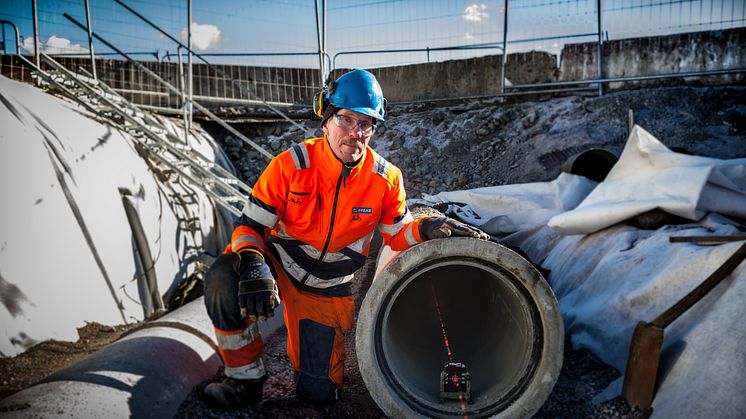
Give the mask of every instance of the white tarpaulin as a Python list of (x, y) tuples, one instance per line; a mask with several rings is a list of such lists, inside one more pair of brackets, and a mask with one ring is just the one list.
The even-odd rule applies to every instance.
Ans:
[[(566, 332), (570, 334), (575, 348), (587, 348), (609, 365), (624, 373), (633, 330), (638, 321), (651, 321), (698, 285), (721, 265), (744, 242), (705, 246), (689, 243), (669, 243), (668, 236), (699, 235), (731, 235), (740, 233), (729, 221), (717, 216), (710, 216), (698, 223), (663, 227), (655, 231), (638, 229), (628, 225), (620, 224), (590, 235), (562, 236), (547, 226), (528, 233), (518, 233), (506, 239), (505, 243), (518, 246), (550, 273), (548, 278), (560, 305)], [(742, 263), (735, 271), (701, 301), (666, 328), (656, 393), (652, 406), (654, 418), (708, 417), (727, 418), (746, 418), (746, 398), (743, 394), (743, 373), (746, 369), (746, 284), (746, 263)], [(623, 377), (609, 386), (602, 399), (620, 396)]]
[[(153, 259), (153, 271), (161, 293), (168, 291), (194, 272), (197, 245), (216, 248), (214, 240), (201, 237), (201, 233), (189, 234), (168, 204), (168, 189), (157, 182), (147, 162), (139, 156), (127, 134), (96, 121), (79, 107), (48, 94), (32, 86), (0, 77), (0, 194), (3, 198), (0, 228), (0, 356), (16, 355), (39, 341), (53, 339), (70, 341), (77, 339), (77, 328), (91, 321), (107, 324), (118, 324), (143, 319), (144, 313), (140, 298), (141, 269), (123, 201), (126, 197), (138, 213)], [(214, 229), (214, 214), (210, 200), (200, 190), (195, 190), (195, 216), (205, 232)], [(200, 151), (208, 156), (212, 149), (206, 139), (196, 135), (190, 139), (192, 145), (202, 144)]]
[[(587, 348), (605, 362), (624, 373), (633, 328), (640, 321), (651, 321), (707, 278), (740, 246), (742, 242), (705, 246), (692, 243), (669, 243), (669, 236), (743, 234), (735, 222), (717, 213), (746, 218), (746, 159), (723, 160), (679, 154), (669, 150), (644, 130), (636, 126), (619, 161), (605, 181), (593, 189), (594, 182), (578, 180), (575, 176), (563, 174), (553, 182), (501, 186), (464, 191), (444, 192), (413, 202), (447, 206), (446, 213), (496, 235), (503, 236), (502, 243), (520, 247), (533, 261), (549, 271), (548, 279), (558, 299), (567, 332), (576, 348)], [(665, 337), (653, 407), (653, 418), (707, 417), (746, 418), (746, 398), (743, 394), (743, 376), (746, 366), (746, 268), (745, 261), (707, 296), (665, 329)], [(700, 220), (689, 224), (663, 226), (656, 230), (644, 230), (619, 222), (656, 208), (661, 208), (682, 217)], [(598, 400), (620, 396), (622, 377), (610, 386)], [(568, 231), (593, 233), (569, 235)]]
[(426, 195), (421, 199), (411, 199), (409, 204), (424, 204), (430, 206), (446, 206), (444, 213), (477, 227), (488, 233), (496, 235), (515, 232), (545, 225), (551, 217), (576, 207), (598, 183), (584, 177), (563, 173), (554, 181), (479, 188), (470, 190), (441, 192), (435, 195)]
[(599, 230), (648, 211), (658, 208), (675, 215), (696, 221), (710, 211), (746, 219), (746, 159), (722, 160), (673, 152), (641, 127), (635, 126), (618, 161), (603, 182), (575, 209), (556, 216), (549, 221), (549, 225), (566, 234), (586, 234)]

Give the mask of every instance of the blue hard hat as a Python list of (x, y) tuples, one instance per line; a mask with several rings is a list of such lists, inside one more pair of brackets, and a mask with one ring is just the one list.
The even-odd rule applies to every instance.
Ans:
[(384, 111), (385, 101), (381, 88), (374, 75), (365, 70), (359, 69), (355, 69), (339, 77), (334, 83), (330, 89), (328, 99), (331, 104), (337, 107), (346, 109), (366, 115), (384, 122), (385, 109)]

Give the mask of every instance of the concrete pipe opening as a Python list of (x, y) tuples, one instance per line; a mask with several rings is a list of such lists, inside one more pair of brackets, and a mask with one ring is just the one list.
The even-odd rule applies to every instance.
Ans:
[[(400, 253), (382, 252), (374, 281), (362, 305), (357, 325), (356, 344), (361, 373), (372, 396), (386, 414), (392, 417), (491, 417), (529, 417), (539, 409), (551, 391), (561, 369), (564, 331), (557, 302), (548, 284), (530, 263), (512, 251), (495, 243), (465, 238), (451, 238), (426, 242)], [(470, 403), (441, 398), (441, 372), (449, 359), (462, 362), (470, 376)]]

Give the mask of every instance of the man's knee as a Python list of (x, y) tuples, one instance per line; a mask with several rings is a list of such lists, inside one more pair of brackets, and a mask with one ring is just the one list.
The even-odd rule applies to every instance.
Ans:
[(335, 329), (308, 319), (301, 319), (299, 323), (300, 357), (300, 369), (296, 374), (296, 397), (302, 401), (315, 404), (321, 404), (332, 403), (338, 399), (338, 386), (330, 379), (329, 374), (335, 335)]
[(238, 276), (233, 267), (233, 263), (234, 259), (232, 254), (223, 254), (218, 257), (205, 274), (204, 295), (206, 310), (214, 325), (216, 327), (222, 330), (234, 330), (246, 327), (240, 315), (237, 296), (238, 290)]
[(333, 403), (339, 399), (338, 388), (328, 377), (315, 377), (301, 371), (295, 373), (296, 385), (296, 396), (298, 400), (308, 403), (320, 405)]

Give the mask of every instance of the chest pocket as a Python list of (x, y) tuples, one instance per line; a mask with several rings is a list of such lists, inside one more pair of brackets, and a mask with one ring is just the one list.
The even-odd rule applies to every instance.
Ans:
[[(318, 185), (314, 176), (297, 176), (291, 183), (288, 193), (284, 219), (286, 223), (291, 224), (300, 231), (310, 233), (319, 230), (321, 222), (320, 217), (323, 212), (322, 202), (319, 193)], [(307, 175), (311, 173), (303, 173)]]

